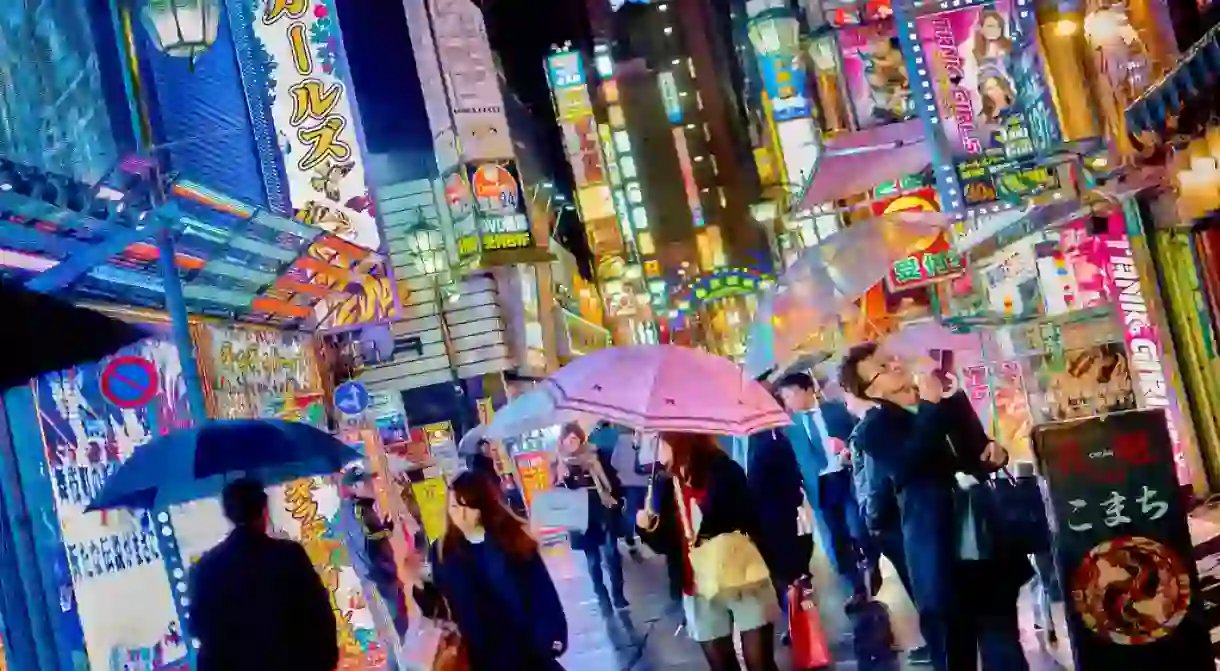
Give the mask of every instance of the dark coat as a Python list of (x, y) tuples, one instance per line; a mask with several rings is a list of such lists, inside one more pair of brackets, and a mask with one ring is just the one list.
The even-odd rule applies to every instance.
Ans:
[[(611, 486), (611, 494), (618, 504), (615, 508), (606, 508), (594, 489), (588, 489), (589, 503), (589, 523), (584, 533), (573, 531), (569, 533), (571, 548), (583, 551), (592, 550), (620, 536), (622, 510), (624, 492), (618, 472), (611, 463), (611, 455), (601, 450), (596, 450), (597, 457)], [(565, 482), (565, 486), (576, 487), (570, 476)]]
[[(726, 533), (737, 531), (744, 533), (761, 549), (765, 541), (758, 512), (744, 473), (739, 465), (726, 454), (719, 452), (711, 464), (705, 501), (701, 506), (702, 520), (696, 543)], [(679, 592), (684, 580), (683, 546), (686, 542), (675, 496), (675, 482), (672, 476), (657, 480), (654, 486), (657, 491), (657, 525), (651, 530), (639, 529), (640, 538), (655, 551), (666, 556), (670, 583)]]
[(470, 656), (472, 671), (546, 671), (563, 669), (556, 659), (566, 650), (568, 643), (568, 625), (557, 591), (541, 555), (536, 554), (524, 561), (510, 557), (488, 536), (477, 554), (464, 539), (455, 551), (439, 558), (437, 543), (429, 550), (433, 579), (413, 594), (426, 617), (450, 619), (456, 624)]
[[(956, 580), (957, 533), (954, 508), (956, 492), (955, 473), (962, 472), (978, 476), (986, 475), (981, 455), (990, 441), (966, 395), (960, 392), (935, 404), (921, 402), (914, 413), (884, 400), (866, 415), (856, 434), (856, 444), (870, 459), (881, 478), (891, 483), (897, 496), (904, 545), (916, 604), (920, 612), (942, 613), (951, 607), (959, 587)], [(1018, 565), (996, 570), (996, 584), (1006, 599), (1009, 592), (1016, 598), (1012, 583), (1021, 584), (1029, 575)]]
[(330, 596), (302, 546), (292, 541), (270, 538), (264, 534), (238, 528), (214, 548), (203, 555), (190, 572), (190, 632), (200, 640), (197, 667), (199, 671), (265, 671), (269, 669), (294, 669), (302, 671), (334, 671), (339, 661), (337, 625)]
[(787, 586), (809, 571), (810, 558), (807, 545), (801, 543), (798, 535), (797, 512), (803, 501), (802, 489), (803, 481), (791, 446), (783, 431), (765, 430), (749, 437), (747, 482), (759, 514), (761, 535), (760, 550), (766, 560), (777, 585)]

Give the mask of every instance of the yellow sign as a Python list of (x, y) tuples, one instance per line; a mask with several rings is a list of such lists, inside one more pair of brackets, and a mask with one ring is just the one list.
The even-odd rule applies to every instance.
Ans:
[(522, 232), (483, 234), (483, 249), (486, 251), (512, 249), (519, 249), (531, 246), (532, 240), (529, 231), (520, 231)]
[(937, 206), (926, 199), (916, 195), (905, 195), (893, 199), (885, 208), (883, 212), (885, 214), (898, 212), (915, 211), (933, 212), (938, 211)]
[(443, 478), (430, 478), (419, 482), (412, 483), (412, 490), (420, 511), (420, 521), (429, 540), (433, 542), (441, 538), (445, 530), (447, 513), (447, 489)]
[(528, 508), (533, 497), (538, 492), (545, 491), (551, 488), (549, 461), (545, 454), (534, 453), (517, 456), (515, 460), (522, 490), (523, 498)]

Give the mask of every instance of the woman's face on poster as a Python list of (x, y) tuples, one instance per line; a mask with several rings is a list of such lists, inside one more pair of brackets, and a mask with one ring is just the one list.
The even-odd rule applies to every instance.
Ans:
[(1007, 108), (1012, 103), (1006, 87), (1002, 81), (996, 77), (990, 77), (984, 82), (983, 89), (983, 93), (987, 98), (993, 102), (997, 111)]
[(980, 32), (985, 39), (989, 41), (995, 41), (1004, 37), (1004, 29), (1002, 24), (998, 18), (993, 15), (989, 15), (983, 21), (980, 27)]

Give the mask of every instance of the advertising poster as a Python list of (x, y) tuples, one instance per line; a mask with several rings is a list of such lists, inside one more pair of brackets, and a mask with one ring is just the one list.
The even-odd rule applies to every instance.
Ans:
[(515, 456), (515, 462), (521, 483), (523, 497), (527, 507), (536, 493), (548, 490), (551, 486), (551, 476), (549, 455), (545, 453), (527, 453)]
[(972, 366), (963, 369), (963, 388), (969, 396), (972, 404), (993, 439), (1008, 450), (1013, 459), (1027, 460), (1032, 457), (1031, 434), (1033, 421), (1020, 364), (1013, 361), (992, 364)]
[(273, 121), (280, 146), (291, 204), (299, 220), (369, 250), (379, 249), (381, 241), (365, 179), (350, 92), (341, 75), (342, 50), (340, 31), (328, 0), (300, 0), (294, 3), (277, 0), (249, 0), (253, 16), (254, 44), (268, 64), (266, 79)]
[(777, 123), (791, 119), (812, 117), (812, 107), (808, 97), (804, 70), (798, 55), (759, 55), (759, 60), (764, 90), (771, 105), (772, 118)]
[[(222, 418), (264, 417), (309, 423), (322, 428), (326, 427), (324, 395), (312, 338), (307, 335), (255, 328), (229, 328), (204, 326), (199, 352), (214, 405), (213, 415)], [(339, 488), (328, 478), (317, 477), (298, 480), (269, 490), (271, 522), (274, 532), (302, 543), (330, 593), (339, 629), (342, 671), (367, 671), (384, 669), (386, 653), (377, 639), (375, 620), (363, 593), (362, 585), (344, 542), (348, 517), (342, 514)]]
[(858, 126), (862, 129), (915, 118), (915, 110), (907, 67), (900, 49), (899, 41), (892, 20), (842, 29), (836, 33), (841, 53), (842, 72), (851, 100)]
[(580, 188), (590, 184), (607, 182), (602, 160), (596, 118), (590, 114), (573, 120), (561, 123), (565, 151), (571, 162), (576, 187)]
[(419, 508), (420, 519), (429, 542), (435, 542), (444, 534), (447, 516), (447, 488), (444, 478), (438, 477), (431, 477), (411, 484), (412, 492)]
[[(482, 251), (526, 248), (534, 245), (528, 217), (524, 212), (525, 199), (517, 168), (514, 161), (477, 164), (470, 167), (469, 180), (478, 214)], [(461, 241), (458, 248), (461, 254), (469, 253)]]
[[(967, 205), (990, 202), (1002, 196), (996, 183), (997, 175), (1033, 170), (1026, 178), (1032, 185), (1017, 190), (1048, 188), (1043, 182), (1053, 179), (1052, 174), (1021, 162), (1060, 142), (1060, 134), (1044, 80), (1033, 18), (1020, 19), (1011, 0), (1002, 0), (920, 17), (916, 22), (918, 39), (931, 58), (934, 92), (940, 118), (955, 160)], [(1021, 179), (1009, 186), (1019, 186)]]
[[(147, 660), (151, 667), (162, 668), (186, 659), (188, 653), (165, 564), (157, 543), (156, 526), (150, 512), (85, 513), (85, 509), (110, 475), (140, 446), (165, 433), (190, 426), (190, 417), (177, 349), (165, 340), (151, 339), (122, 350), (118, 355), (62, 372), (45, 375), (33, 381), (34, 398), (52, 487), (55, 520), (63, 546), (62, 564), (54, 569), (65, 623), (78, 619), (87, 658), (86, 668), (110, 669), (114, 660)], [(194, 543), (192, 528), (175, 515), (173, 521), (184, 553)], [(131, 394), (116, 391), (115, 375), (135, 380)], [(144, 368), (151, 373), (139, 378), (124, 371), (123, 366)], [(200, 529), (206, 538), (215, 530)]]
[(499, 86), (497, 70), (487, 35), (482, 11), (472, 0), (427, 0), (431, 11), (433, 32), (444, 80), (447, 85), (448, 97), (455, 121), (462, 158), (467, 161), (488, 161), (512, 159), (514, 155), (508, 122), (503, 109), (503, 96)]
[(1208, 670), (1215, 669), (1186, 516), (1162, 410), (1140, 410), (1064, 423), (1039, 426), (1034, 435), (1035, 451), (1045, 480), (1055, 524), (1054, 549), (1060, 583), (1064, 588), (1075, 669), (1156, 669), (1170, 659), (1175, 669)]

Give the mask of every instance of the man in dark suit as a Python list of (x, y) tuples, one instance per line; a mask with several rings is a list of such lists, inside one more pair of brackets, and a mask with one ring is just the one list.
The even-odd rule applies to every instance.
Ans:
[(776, 386), (786, 408), (791, 413), (794, 424), (785, 430), (802, 475), (806, 495), (814, 511), (821, 537), (828, 546), (830, 559), (835, 569), (850, 586), (852, 595), (846, 606), (851, 609), (868, 600), (880, 587), (879, 557), (864, 527), (855, 493), (847, 443), (857, 421), (842, 402), (820, 399), (813, 379), (806, 373), (792, 373), (781, 378)]
[(1020, 644), (1016, 605), (1019, 587), (1028, 577), (1028, 561), (963, 562), (958, 560), (958, 535), (954, 512), (957, 487), (956, 473), (981, 474), (1000, 468), (1007, 460), (1006, 452), (988, 438), (964, 393), (943, 398), (943, 383), (931, 372), (913, 376), (898, 359), (884, 355), (873, 342), (852, 347), (840, 366), (840, 385), (849, 393), (877, 404), (863, 419), (854, 439), (859, 450), (870, 459), (877, 475), (887, 481), (895, 494), (910, 585), (931, 662), (937, 671), (973, 670), (981, 653), (984, 668), (1022, 670), (1029, 669)]
[(202, 556), (192, 570), (190, 580), (189, 630), (200, 642), (196, 669), (200, 671), (263, 671), (278, 668), (306, 671), (334, 671), (339, 661), (337, 625), (330, 596), (302, 546), (292, 541), (271, 538), (267, 534), (268, 515), (267, 496), (258, 481), (243, 478), (226, 485), (222, 497), (224, 513), (235, 527), (225, 540)]

